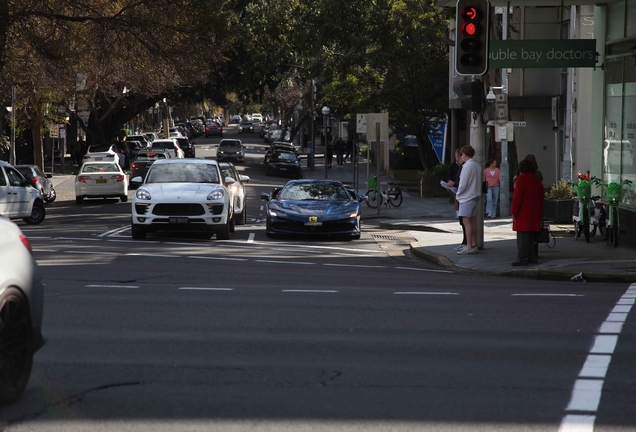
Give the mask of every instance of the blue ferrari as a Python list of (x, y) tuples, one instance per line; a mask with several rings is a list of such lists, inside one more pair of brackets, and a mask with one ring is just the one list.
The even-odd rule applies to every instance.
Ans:
[(344, 236), (354, 239), (360, 239), (360, 202), (367, 198), (359, 195), (352, 189), (346, 188), (341, 182), (329, 180), (292, 180), (288, 182), (281, 188), (275, 188), (271, 194), (262, 193), (260, 198), (267, 201), (266, 235), (270, 237), (279, 234), (331, 235)]

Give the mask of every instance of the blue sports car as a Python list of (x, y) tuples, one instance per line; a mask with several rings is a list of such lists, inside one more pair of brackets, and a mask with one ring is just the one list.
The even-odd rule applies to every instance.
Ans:
[(356, 239), (360, 239), (360, 201), (365, 200), (366, 196), (358, 196), (354, 190), (346, 188), (341, 182), (329, 180), (290, 180), (283, 188), (275, 188), (271, 194), (261, 193), (261, 199), (268, 201), (267, 206), (266, 235), (270, 237), (277, 234), (337, 235)]

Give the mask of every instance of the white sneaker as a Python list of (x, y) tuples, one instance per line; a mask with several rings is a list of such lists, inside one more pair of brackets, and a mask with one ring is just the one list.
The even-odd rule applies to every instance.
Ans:
[(461, 244), (457, 246), (453, 249), (456, 251), (459, 251), (465, 248), (467, 246), (465, 245)]
[(457, 254), (461, 255), (470, 254), (476, 254), (478, 253), (478, 249), (475, 245), (474, 247), (470, 248), (467, 247), (457, 252)]

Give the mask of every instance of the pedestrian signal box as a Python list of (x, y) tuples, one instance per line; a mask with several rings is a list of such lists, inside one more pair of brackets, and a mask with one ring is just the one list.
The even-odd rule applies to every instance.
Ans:
[(458, 0), (456, 6), (456, 21), (455, 56), (455, 68), (458, 75), (467, 76), (475, 76), (484, 75), (488, 69), (489, 41), (489, 28), (490, 2), (487, 0)]

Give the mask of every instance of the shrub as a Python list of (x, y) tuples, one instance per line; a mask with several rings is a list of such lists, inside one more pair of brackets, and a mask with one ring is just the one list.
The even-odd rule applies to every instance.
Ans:
[(576, 195), (571, 184), (566, 180), (560, 179), (557, 183), (553, 184), (545, 195), (545, 198), (549, 199), (558, 200), (563, 200), (572, 199), (576, 198)]

